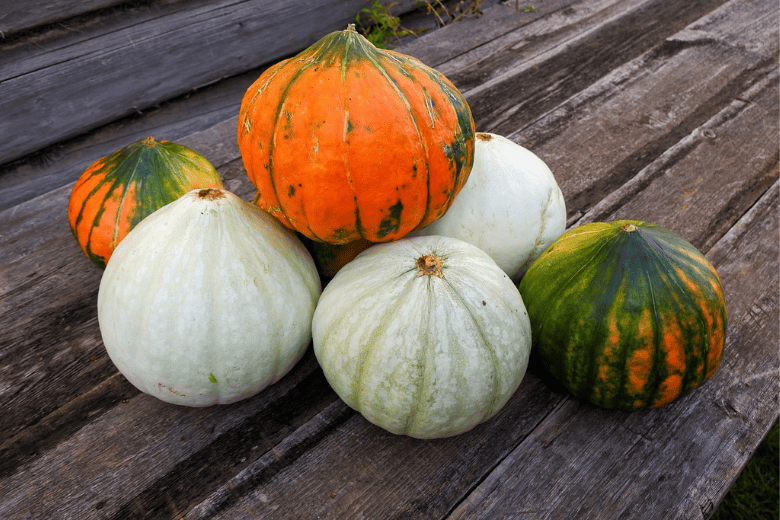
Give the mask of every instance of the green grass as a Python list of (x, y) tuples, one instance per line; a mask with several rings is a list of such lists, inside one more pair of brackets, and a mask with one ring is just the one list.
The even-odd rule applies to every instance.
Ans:
[(780, 423), (776, 422), (765, 439), (759, 446), (739, 477), (712, 517), (713, 520), (771, 520), (780, 519), (780, 439), (778, 435)]

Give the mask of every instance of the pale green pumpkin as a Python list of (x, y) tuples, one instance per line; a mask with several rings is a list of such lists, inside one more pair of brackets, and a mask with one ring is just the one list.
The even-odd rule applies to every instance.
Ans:
[(391, 432), (421, 438), (445, 437), (465, 432), (496, 414), (516, 390), (525, 373), (530, 351), (530, 323), (518, 289), (489, 256), (474, 246), (453, 238), (441, 237), (416, 237), (371, 247), (341, 269), (325, 289), (315, 311), (312, 327), (314, 351), (328, 381), (341, 398), (371, 422)]
[(252, 396), (284, 376), (301, 357), (310, 343), (311, 319), (321, 288), (314, 262), (299, 240), (274, 218), (225, 190), (194, 190), (143, 219), (116, 248), (101, 280), (98, 297), (98, 317), (102, 338), (110, 358), (126, 378), (140, 390), (171, 403), (194, 406), (230, 403)]

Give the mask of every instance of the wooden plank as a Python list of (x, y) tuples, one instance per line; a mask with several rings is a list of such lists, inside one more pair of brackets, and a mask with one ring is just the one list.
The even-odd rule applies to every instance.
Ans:
[[(548, 60), (551, 54), (559, 53), (562, 47), (575, 44), (578, 40), (608, 24), (647, 4), (647, 0), (597, 0), (599, 1), (556, 2), (551, 5), (540, 5), (539, 9), (529, 12), (518, 10), (508, 4), (501, 4), (489, 10), (485, 15), (493, 20), (487, 35), (477, 40), (477, 46), (471, 43), (474, 39), (469, 37), (467, 24), (461, 24), (443, 29), (441, 36), (437, 35), (435, 40), (442, 41), (438, 46), (453, 45), (462, 47), (462, 52), (452, 55), (438, 56), (437, 67), (465, 92), (497, 82), (504, 75), (511, 75), (536, 63)], [(424, 37), (418, 41), (416, 46), (435, 47), (427, 44)], [(543, 11), (547, 11), (544, 16), (537, 18)]]
[[(593, 2), (589, 0), (548, 0), (529, 11), (522, 10), (526, 5), (516, 7), (508, 2), (485, 2), (481, 3), (482, 13), (479, 17), (469, 17), (443, 27), (432, 33), (425, 33), (418, 37), (406, 37), (396, 50), (415, 56), (428, 65), (448, 74), (458, 69), (452, 67), (444, 69), (442, 65), (461, 56), (480, 51), (486, 45), (494, 46), (510, 37), (516, 29), (555, 17), (572, 9), (578, 9), (582, 4), (586, 10)], [(560, 27), (566, 25), (557, 21), (553, 22)]]
[[(464, 93), (474, 113), (478, 130), (508, 135), (531, 123), (537, 118), (622, 65), (649, 51), (665, 38), (681, 30), (687, 25), (722, 4), (723, 0), (697, 0), (669, 9), (668, 3), (661, 0), (626, 0), (604, 9), (603, 18), (596, 13), (587, 20), (588, 29), (584, 31), (571, 30), (563, 39), (554, 31), (540, 35), (540, 39), (530, 41), (515, 59), (516, 65), (492, 79), (483, 82)], [(553, 53), (545, 53), (546, 48), (551, 48)], [(546, 40), (555, 40), (551, 46)], [(501, 61), (512, 61), (511, 57)]]
[(256, 477), (239, 475), (184, 517), (188, 519), (229, 519), (318, 517), (323, 518), (443, 518), (453, 504), (469, 493), (472, 486), (552, 409), (562, 397), (550, 393), (538, 377), (528, 375), (512, 398), (496, 417), (468, 432), (452, 438), (422, 441), (385, 432), (356, 414), (328, 434), (314, 447), (275, 471), (263, 471), (266, 467), (260, 463), (245, 470)]
[[(750, 212), (707, 253), (720, 272), (729, 311), (729, 329), (722, 367), (707, 384), (680, 400), (659, 409), (630, 412), (601, 411), (572, 399), (567, 399), (455, 509), (450, 518), (500, 518), (505, 516), (543, 518), (592, 518), (599, 515), (614, 518), (708, 518), (778, 415), (778, 385), (780, 378), (777, 355), (778, 329), (778, 186), (777, 182)], [(736, 302), (732, 295), (744, 296)]]
[[(67, 518), (145, 517), (156, 516), (172, 517), (187, 509), (191, 500), (199, 501), (227, 478), (269, 451), (279, 442), (330, 404), (336, 399), (320, 370), (310, 350), (302, 361), (281, 380), (254, 397), (233, 405), (193, 408), (171, 405), (144, 394), (140, 394), (119, 404), (82, 427), (73, 435), (19, 467), (16, 472), (0, 481), (4, 496), (0, 504), (0, 517)], [(31, 479), (35, 482), (34, 486), (23, 484)]]
[[(677, 223), (676, 232), (692, 241), (699, 248), (707, 250), (725, 234), (744, 209), (751, 206), (778, 178), (778, 164), (780, 151), (777, 137), (768, 140), (766, 136), (780, 136), (780, 110), (778, 98), (778, 72), (775, 70), (765, 78), (739, 96), (712, 118), (666, 151), (655, 161), (640, 171), (634, 177), (593, 207), (580, 219), (579, 223), (627, 218), (643, 220), (667, 227), (679, 218), (706, 213), (706, 208), (726, 201), (724, 211), (710, 215), (710, 219), (684, 218)], [(743, 177), (732, 173), (748, 170), (759, 174)], [(732, 180), (725, 185), (717, 180), (724, 178)], [(685, 175), (689, 171), (699, 172), (696, 176)], [(745, 146), (745, 143), (754, 143), (759, 146)]]
[[(633, 177), (636, 173), (685, 136), (709, 119), (711, 114), (741, 94), (777, 67), (775, 60), (712, 42), (708, 45), (682, 45), (672, 43), (634, 59), (585, 89), (531, 124), (510, 132), (509, 137), (542, 157), (554, 173), (566, 200), (570, 223), (582, 216), (580, 212), (593, 205)], [(622, 147), (608, 146), (611, 140), (631, 135)], [(774, 26), (763, 38), (777, 38), (778, 29)]]
[(19, 32), (26, 31), (40, 26), (64, 21), (70, 18), (96, 10), (109, 8), (121, 4), (124, 0), (81, 0), (77, 2), (69, 1), (63, 1), (53, 2), (49, 0), (28, 0), (24, 2), (6, 2), (0, 14), (0, 38), (4, 39)]
[(676, 34), (670, 41), (690, 43), (700, 43), (711, 41), (740, 48), (746, 52), (765, 56), (771, 58), (776, 58), (779, 52), (780, 42), (777, 38), (768, 37), (776, 32), (776, 28), (780, 25), (780, 15), (777, 2), (767, 1), (755, 2), (751, 0), (731, 0), (726, 4), (692, 24), (682, 31)]
[(246, 89), (261, 74), (261, 67), (166, 102), (160, 106), (119, 120), (65, 142), (61, 142), (18, 161), (0, 167), (0, 211), (7, 209), (75, 181), (92, 162), (136, 141), (151, 136), (176, 142), (191, 134), (202, 131), (237, 115), (240, 101)]
[[(311, 2), (301, 1), (217, 0), (199, 3), (192, 7), (182, 4), (167, 5), (158, 10), (149, 8), (145, 20), (113, 30), (101, 27), (78, 34), (78, 40), (67, 45), (60, 43), (57, 49), (26, 59), (13, 53), (13, 61), (5, 61), (0, 69), (0, 111), (5, 115), (0, 122), (0, 134), (8, 137), (0, 142), (0, 163), (8, 162), (46, 146), (223, 78), (237, 74), (294, 53), (312, 43), (328, 32), (346, 27), (360, 9), (371, 4), (366, 0)], [(405, 1), (400, 5), (409, 6), (412, 2)]]

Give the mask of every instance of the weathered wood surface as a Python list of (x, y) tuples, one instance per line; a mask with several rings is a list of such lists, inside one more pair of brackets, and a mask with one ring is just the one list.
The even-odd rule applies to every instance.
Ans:
[[(66, 138), (72, 137), (121, 117), (155, 105), (172, 97), (287, 56), (312, 43), (325, 32), (344, 28), (360, 9), (372, 5), (368, 0), (295, 1), (283, 0), (168, 0), (154, 3), (142, 2), (128, 11), (124, 9), (102, 13), (99, 19), (65, 27), (57, 26), (36, 37), (0, 45), (0, 133), (5, 137), (0, 143), (0, 163), (5, 163)], [(413, 5), (409, 0), (399, 3), (408, 10)]]
[[(570, 225), (619, 218), (639, 218), (673, 229), (705, 252), (721, 274), (730, 318), (722, 369), (703, 387), (667, 407), (628, 413), (600, 410), (569, 397), (534, 364), (515, 395), (496, 418), (459, 437), (425, 442), (388, 434), (366, 422), (331, 392), (311, 352), (280, 382), (253, 398), (230, 406), (194, 409), (171, 406), (139, 393), (113, 367), (100, 341), (95, 304), (101, 271), (84, 257), (66, 225), (66, 204), (74, 176), (62, 183), (45, 163), (38, 166), (40, 186), (53, 186), (0, 211), (0, 448), (0, 518), (8, 518), (610, 518), (708, 518), (778, 414), (779, 364), (778, 138), (778, 4), (773, 0), (694, 1), (684, 5), (656, 0), (550, 0), (529, 14), (498, 3), (483, 13), (405, 43), (398, 50), (415, 55), (442, 70), (465, 92), (481, 130), (502, 133), (537, 153), (551, 167), (566, 198)], [(235, 115), (177, 140), (205, 154), (220, 171), (229, 189), (248, 201), (253, 194), (235, 145)], [(182, 99), (182, 121), (199, 111)], [(224, 94), (223, 114), (241, 101)]]
[(4, 39), (21, 32), (45, 25), (56, 23), (62, 23), (74, 17), (97, 10), (111, 8), (123, 2), (123, 0), (83, 0), (76, 2), (41, 0), (28, 0), (24, 2), (5, 0), (0, 8), (0, 36)]

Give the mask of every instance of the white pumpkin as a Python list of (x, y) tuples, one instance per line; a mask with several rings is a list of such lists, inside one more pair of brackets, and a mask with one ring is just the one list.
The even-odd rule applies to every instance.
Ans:
[(497, 413), (516, 390), (526, 372), (531, 344), (529, 319), (518, 289), (488, 255), (468, 243), (448, 237), (427, 236), (406, 239), (372, 246), (342, 268), (325, 288), (315, 311), (312, 328), (314, 352), (331, 386), (344, 401), (371, 422), (391, 432), (419, 438), (447, 437), (467, 431)]
[(136, 388), (170, 403), (193, 406), (231, 403), (251, 396), (283, 377), (302, 356), (310, 343), (311, 319), (322, 287), (313, 261), (299, 240), (272, 217), (224, 189), (194, 190), (143, 219), (116, 248), (102, 277), (98, 297), (98, 316), (101, 334), (109, 356), (120, 371)]
[(495, 134), (477, 133), (475, 142), (474, 163), (467, 182), (448, 210), (440, 219), (413, 233), (415, 235), (440, 235), (454, 237), (475, 245), (489, 254), (516, 283), (535, 259), (566, 230), (566, 210), (563, 196), (552, 173), (545, 163), (530, 151), (506, 138)]

